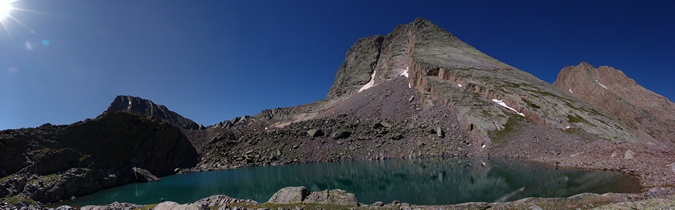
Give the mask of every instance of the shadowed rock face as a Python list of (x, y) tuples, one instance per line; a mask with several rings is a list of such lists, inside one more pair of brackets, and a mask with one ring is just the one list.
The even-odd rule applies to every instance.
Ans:
[(170, 110), (166, 107), (162, 105), (155, 105), (152, 101), (143, 99), (138, 97), (128, 96), (120, 96), (122, 95), (116, 97), (109, 107), (103, 113), (122, 112), (131, 113), (139, 115), (144, 117), (148, 117), (155, 116), (168, 122), (179, 127), (186, 129), (198, 129), (200, 126), (193, 121), (189, 119), (185, 118), (178, 114)]
[(1, 180), (0, 185), (8, 188), (0, 190), (6, 196), (21, 194), (37, 201), (52, 202), (135, 181), (133, 167), (143, 168), (155, 175), (162, 176), (173, 174), (175, 168), (186, 168), (194, 166), (200, 157), (180, 129), (156, 117), (146, 118), (133, 114), (118, 112), (103, 114), (93, 120), (60, 126), (46, 124), (39, 127), (3, 131), (0, 135), (0, 169), (23, 181), (12, 181), (13, 178)]
[(609, 113), (621, 122), (643, 141), (672, 145), (675, 138), (675, 104), (664, 97), (648, 90), (644, 88), (628, 77), (621, 71), (607, 66), (603, 66), (596, 68), (587, 63), (583, 62), (577, 66), (566, 67), (559, 72), (557, 79), (553, 84), (558, 87), (601, 108)]

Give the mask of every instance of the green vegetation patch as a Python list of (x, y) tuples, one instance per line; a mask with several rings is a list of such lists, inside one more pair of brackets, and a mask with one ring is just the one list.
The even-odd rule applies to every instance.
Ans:
[(91, 156), (91, 155), (86, 154), (84, 155), (83, 156), (79, 158), (79, 162), (81, 162), (85, 160)]
[(146, 205), (142, 207), (141, 206), (141, 210), (150, 210), (155, 208), (158, 204), (148, 204), (150, 205)]
[(497, 143), (499, 145), (504, 145), (509, 142), (508, 137), (509, 135), (520, 127), (522, 122), (526, 121), (526, 119), (520, 115), (516, 115), (510, 114), (510, 116), (507, 121), (503, 126), (504, 128), (500, 130), (496, 130), (488, 131), (488, 135), (489, 135), (493, 142)]
[(25, 201), (29, 202), (31, 205), (35, 205), (36, 203), (36, 202), (28, 197), (26, 197), (22, 195), (15, 195), (13, 196), (0, 198), (0, 201), (3, 202), (13, 205), (15, 205), (20, 202)]
[(528, 106), (529, 107), (535, 110), (540, 109), (541, 107), (535, 104), (531, 101), (525, 98), (522, 98), (522, 99)]
[(589, 123), (589, 122), (578, 115), (576, 114), (573, 115), (575, 116), (569, 115), (568, 114), (568, 119), (570, 120), (567, 120), (571, 123), (584, 123), (589, 125), (593, 125)]

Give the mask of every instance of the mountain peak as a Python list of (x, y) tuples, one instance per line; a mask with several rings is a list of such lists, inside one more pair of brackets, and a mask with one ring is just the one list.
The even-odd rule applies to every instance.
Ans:
[[(347, 51), (344, 62), (339, 68), (333, 85), (330, 89), (327, 98), (335, 98), (354, 93), (370, 82), (375, 85), (383, 81), (397, 77), (404, 71), (417, 64), (438, 66), (447, 69), (474, 69), (495, 70), (516, 69), (479, 51), (461, 40), (446, 30), (430, 21), (423, 18), (417, 18), (412, 22), (397, 26), (393, 31), (385, 36), (379, 35), (367, 37), (360, 39)], [(416, 84), (411, 81), (412, 85)]]
[(170, 110), (166, 107), (162, 105), (158, 105), (149, 100), (143, 99), (139, 97), (130, 96), (126, 95), (120, 95), (115, 98), (111, 104), (103, 113), (122, 112), (131, 113), (139, 115), (145, 117), (157, 117), (166, 121), (176, 126), (186, 129), (199, 129), (200, 126), (193, 121), (189, 119), (185, 118), (178, 114)]
[(672, 139), (675, 139), (675, 124), (672, 119), (675, 119), (675, 104), (671, 102), (666, 98), (646, 89), (638, 84), (627, 76), (621, 71), (609, 66), (602, 66), (595, 68), (586, 62), (582, 62), (579, 66), (564, 67), (559, 73), (557, 80), (552, 84), (576, 96), (581, 98), (602, 109), (610, 113), (629, 128), (641, 140), (657, 143), (661, 142), (669, 144), (673, 144)]

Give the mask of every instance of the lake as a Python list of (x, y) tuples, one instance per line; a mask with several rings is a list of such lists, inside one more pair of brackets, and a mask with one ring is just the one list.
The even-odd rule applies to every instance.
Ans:
[(584, 192), (599, 193), (613, 192), (618, 193), (636, 193), (642, 190), (637, 178), (615, 172), (561, 168), (534, 162), (504, 159), (446, 158), (424, 158), (422, 159), (401, 159), (370, 161), (335, 162), (247, 168), (167, 176), (156, 182), (130, 184), (98, 192), (64, 204), (73, 206), (96, 205), (106, 205), (115, 201), (139, 204), (159, 203), (160, 199), (182, 203), (193, 202), (212, 195), (222, 194), (235, 198), (250, 199), (265, 203), (278, 189), (290, 186), (305, 186), (311, 191), (319, 191), (329, 189), (342, 189), (355, 194), (359, 202), (369, 204), (379, 201), (389, 203), (395, 200), (420, 205), (431, 205), (454, 204), (469, 202), (495, 202), (511, 201), (527, 197), (566, 197)]

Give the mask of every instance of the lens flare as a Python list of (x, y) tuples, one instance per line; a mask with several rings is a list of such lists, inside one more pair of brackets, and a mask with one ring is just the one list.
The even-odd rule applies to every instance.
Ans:
[(9, 14), (14, 8), (12, 4), (16, 0), (0, 0), (0, 19), (3, 19), (9, 16)]

